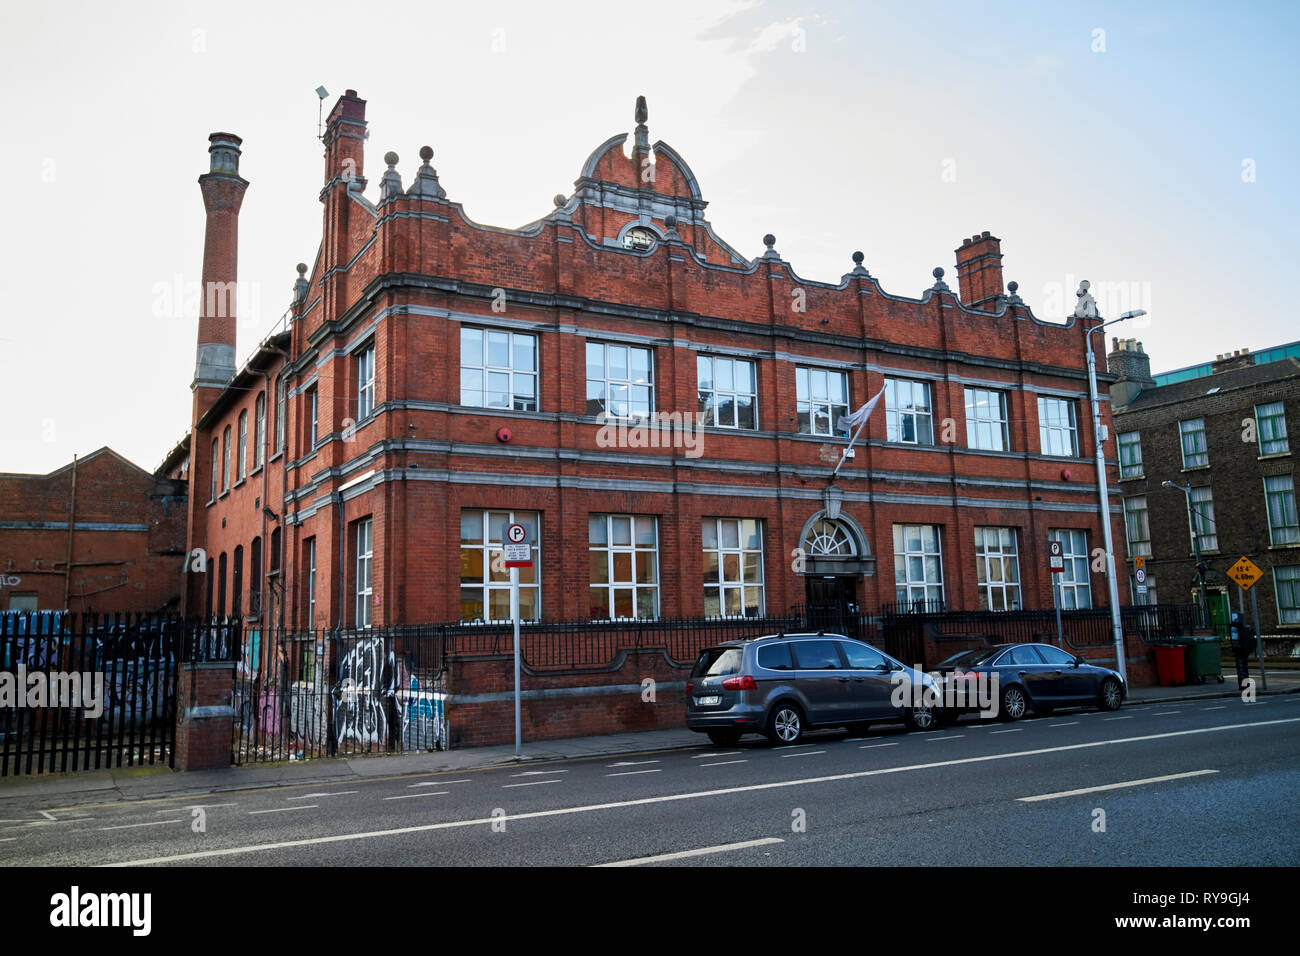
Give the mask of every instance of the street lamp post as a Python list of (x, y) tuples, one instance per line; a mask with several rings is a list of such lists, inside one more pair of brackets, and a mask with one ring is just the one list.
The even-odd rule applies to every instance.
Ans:
[(1093, 424), (1096, 469), (1102, 527), (1107, 563), (1108, 586), (1114, 641), (1117, 658), (1117, 670), (1127, 685), (1126, 667), (1111, 526), (1108, 491), (1101, 426), (1101, 418), (1092, 335), (1112, 325), (1147, 314), (1145, 310), (1133, 310), (1125, 313), (1118, 318), (1098, 325), (1088, 331), (1085, 339)]
[(1179, 485), (1166, 479), (1162, 484), (1166, 487), (1177, 489), (1184, 493), (1186, 500), (1189, 522), (1193, 545), (1201, 596), (1203, 621), (1207, 627), (1210, 623), (1207, 592), (1201, 552), (1199, 544), (1199, 535), (1196, 518), (1193, 513), (1194, 509), (1191, 500), (1192, 487)]

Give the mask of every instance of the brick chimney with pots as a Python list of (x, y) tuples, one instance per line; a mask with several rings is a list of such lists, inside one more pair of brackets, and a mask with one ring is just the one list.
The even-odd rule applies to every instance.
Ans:
[(1110, 374), (1117, 378), (1109, 390), (1113, 407), (1119, 407), (1129, 404), (1143, 389), (1156, 386), (1151, 373), (1149, 356), (1144, 352), (1142, 343), (1134, 339), (1112, 338), (1112, 351), (1107, 355), (1107, 367)]
[(1254, 361), (1249, 349), (1245, 349), (1237, 350), (1230, 354), (1226, 353), (1217, 356), (1212, 363), (1212, 375), (1227, 371), (1251, 367)]
[(956, 250), (957, 273), (960, 299), (967, 307), (989, 310), (997, 308), (1004, 289), (1000, 245), (1000, 239), (993, 237), (988, 230), (964, 240), (960, 248)]

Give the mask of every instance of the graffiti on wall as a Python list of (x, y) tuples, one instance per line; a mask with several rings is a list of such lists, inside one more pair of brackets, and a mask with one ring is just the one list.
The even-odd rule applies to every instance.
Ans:
[(398, 691), (398, 702), (402, 725), (402, 749), (408, 751), (446, 749), (446, 733), (445, 694), (436, 690), (435, 685), (423, 688), (417, 676), (411, 673), (405, 683), (406, 689)]
[(395, 664), (393, 652), (383, 638), (360, 638), (339, 660), (338, 679), (333, 687), (335, 734), (340, 749), (350, 740), (360, 747), (386, 746), (389, 739), (389, 713), (395, 693)]

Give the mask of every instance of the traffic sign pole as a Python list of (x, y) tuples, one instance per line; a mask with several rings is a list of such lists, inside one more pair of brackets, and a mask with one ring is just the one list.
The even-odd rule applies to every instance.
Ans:
[(515, 759), (522, 759), (521, 704), (521, 679), (519, 573), (519, 567), (531, 567), (533, 563), (528, 530), (523, 524), (512, 523), (503, 528), (502, 545), (502, 555), (505, 565), (510, 571), (510, 612), (513, 625), (515, 733)]
[(520, 620), (519, 597), (519, 572), (517, 567), (510, 567), (511, 598), (511, 615), (513, 623), (514, 670), (515, 759), (521, 759), (521, 704), (520, 681)]
[(1253, 620), (1255, 632), (1257, 661), (1259, 665), (1261, 680), (1261, 690), (1267, 691), (1267, 681), (1262, 653), (1263, 642), (1260, 629), (1256, 592), (1251, 587), (1250, 592), (1252, 603)]

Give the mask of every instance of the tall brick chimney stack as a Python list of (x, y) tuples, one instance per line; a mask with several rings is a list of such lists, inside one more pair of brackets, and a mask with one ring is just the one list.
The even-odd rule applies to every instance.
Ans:
[(327, 118), (323, 140), (326, 150), (325, 183), (327, 187), (336, 180), (341, 180), (357, 191), (364, 191), (366, 183), (364, 176), (364, 147), (366, 132), (365, 108), (367, 102), (359, 98), (355, 90), (349, 89), (338, 99)]
[(996, 308), (1004, 289), (999, 238), (992, 236), (988, 230), (963, 241), (961, 247), (956, 250), (957, 271), (960, 301), (970, 307), (988, 310)]
[(1145, 389), (1156, 386), (1151, 373), (1149, 356), (1145, 353), (1141, 342), (1131, 338), (1121, 339), (1112, 337), (1112, 351), (1107, 355), (1107, 371), (1116, 378), (1109, 391), (1113, 407), (1122, 407), (1130, 402)]
[(199, 419), (234, 375), (236, 338), (238, 217), (248, 182), (239, 176), (240, 136), (218, 132), (210, 135), (210, 171), (198, 178), (207, 215), (202, 270), (202, 284), (195, 375), (192, 387), (195, 396), (194, 421)]

